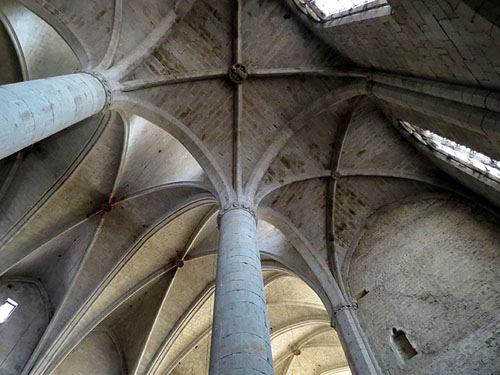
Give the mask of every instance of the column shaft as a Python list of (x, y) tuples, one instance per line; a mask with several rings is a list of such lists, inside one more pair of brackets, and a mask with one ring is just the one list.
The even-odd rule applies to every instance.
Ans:
[(274, 375), (269, 328), (257, 236), (256, 223), (254, 217), (245, 209), (237, 208), (228, 211), (221, 216), (220, 226), (219, 249), (217, 268), (214, 314), (210, 363), (210, 375)]
[(351, 371), (353, 375), (378, 375), (382, 373), (373, 355), (360, 334), (361, 329), (353, 312), (347, 309), (336, 312), (334, 319), (335, 328), (342, 343)]
[(0, 159), (7, 156), (93, 115), (102, 110), (106, 106), (107, 96), (106, 91), (100, 80), (90, 74), (84, 73), (77, 73), (68, 75), (0, 86)]

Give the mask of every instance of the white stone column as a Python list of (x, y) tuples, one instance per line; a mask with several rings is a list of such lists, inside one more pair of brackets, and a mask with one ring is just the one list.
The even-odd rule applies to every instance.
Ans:
[(0, 159), (12, 154), (97, 113), (105, 108), (110, 99), (110, 93), (94, 74), (86, 73), (77, 73), (68, 75), (23, 82), (0, 86)]
[(364, 337), (361, 336), (361, 328), (354, 313), (355, 305), (345, 305), (339, 307), (335, 312), (332, 324), (336, 330), (345, 352), (351, 371), (353, 375), (378, 375), (382, 374), (381, 370)]
[(270, 340), (270, 336), (259, 250), (257, 240), (256, 221), (253, 214), (250, 210), (236, 204), (227, 209), (223, 210), (219, 218), (219, 251), (218, 256), (212, 341), (210, 361), (210, 375), (270, 375), (274, 373)]

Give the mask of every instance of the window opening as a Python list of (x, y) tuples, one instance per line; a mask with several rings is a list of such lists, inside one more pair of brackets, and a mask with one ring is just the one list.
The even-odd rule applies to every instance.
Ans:
[(393, 327), (392, 332), (392, 340), (401, 358), (406, 361), (412, 358), (418, 354), (414, 347), (411, 344), (406, 336), (405, 332), (403, 330), (399, 330)]
[(301, 11), (318, 22), (326, 22), (338, 18), (374, 9), (380, 7), (388, 7), (388, 4), (386, 0), (294, 0), (295, 3)]
[(9, 298), (4, 302), (4, 304), (0, 306), (0, 324), (4, 324), (7, 320), (12, 314), (16, 308), (17, 308), (18, 304), (17, 302)]
[(495, 160), (480, 152), (473, 150), (466, 146), (457, 143), (451, 140), (441, 136), (428, 130), (425, 130), (406, 121), (400, 120), (399, 122), (401, 126), (419, 142), (444, 155), (482, 174), (499, 183), (500, 183), (500, 161)]

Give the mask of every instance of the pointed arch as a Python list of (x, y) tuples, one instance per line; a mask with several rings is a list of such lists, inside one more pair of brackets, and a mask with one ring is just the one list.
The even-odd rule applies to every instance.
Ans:
[(220, 199), (224, 198), (228, 200), (235, 197), (230, 183), (224, 173), (222, 168), (208, 149), (203, 143), (186, 125), (166, 111), (144, 101), (130, 94), (126, 94), (122, 93), (114, 97), (114, 109), (120, 109), (124, 111), (130, 112), (144, 118), (154, 124), (165, 130), (180, 142), (186, 148), (205, 171), (209, 179), (216, 189)]

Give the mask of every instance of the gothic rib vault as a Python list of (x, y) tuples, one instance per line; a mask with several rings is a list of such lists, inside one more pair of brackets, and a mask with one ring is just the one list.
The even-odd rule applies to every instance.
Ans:
[[(481, 270), (497, 286), (498, 223), (499, 185), (450, 165), (402, 135), (393, 122), (401, 117), (499, 158), (499, 73), (474, 78), (462, 71), (473, 64), (454, 55), (446, 71), (424, 69), (412, 51), (396, 52), (403, 31), (382, 49), (373, 50), (379, 41), (369, 31), (377, 26), (386, 37), (388, 25), (377, 19), (335, 30), (317, 30), (287, 1), (216, 1), (96, 0), (83, 2), (28, 0), (19, 2), (50, 23), (54, 31), (39, 20), (40, 35), (29, 33), (29, 25), (15, 19), (21, 13), (18, 2), (2, 0), (0, 6), (23, 52), (19, 69), (12, 68), (7, 79), (17, 81), (82, 72), (105, 84), (108, 94), (105, 110), (0, 161), (0, 292), (18, 295), (23, 313), (12, 316), (16, 325), (0, 327), (1, 370), (6, 374), (206, 374), (208, 370), (216, 264), (218, 210), (236, 199), (258, 211), (258, 233), (276, 375), (305, 374), (329, 375), (350, 368), (355, 373), (382, 373), (399, 368), (388, 360), (375, 333), (364, 325), (372, 319), (360, 303), (361, 327), (355, 312), (358, 295), (371, 271), (355, 251), (377, 241), (372, 227), (389, 234), (387, 212), (412, 211), (416, 217), (433, 217), (436, 205), (450, 214), (435, 225), (449, 230), (461, 217), (450, 204), (467, 211), (473, 203), (488, 227), (479, 226), (464, 241), (487, 250), (493, 266)], [(453, 19), (460, 26), (491, 30), (478, 41), (485, 55), (475, 64), (486, 65), (498, 52), (499, 31), (482, 17), (472, 27), (467, 16), (472, 8), (457, 5)], [(409, 1), (390, 1), (402, 29), (411, 17)], [(226, 75), (234, 63), (243, 63), (249, 75), (241, 84), (233, 84)], [(495, 325), (494, 301), (477, 326)], [(432, 353), (410, 367), (434, 366)], [(400, 72), (427, 79), (431, 86), (399, 76)], [(428, 36), (445, 44), (445, 36)], [(487, 371), (495, 371), (495, 364), (488, 363)], [(484, 244), (474, 235), (485, 234)]]

